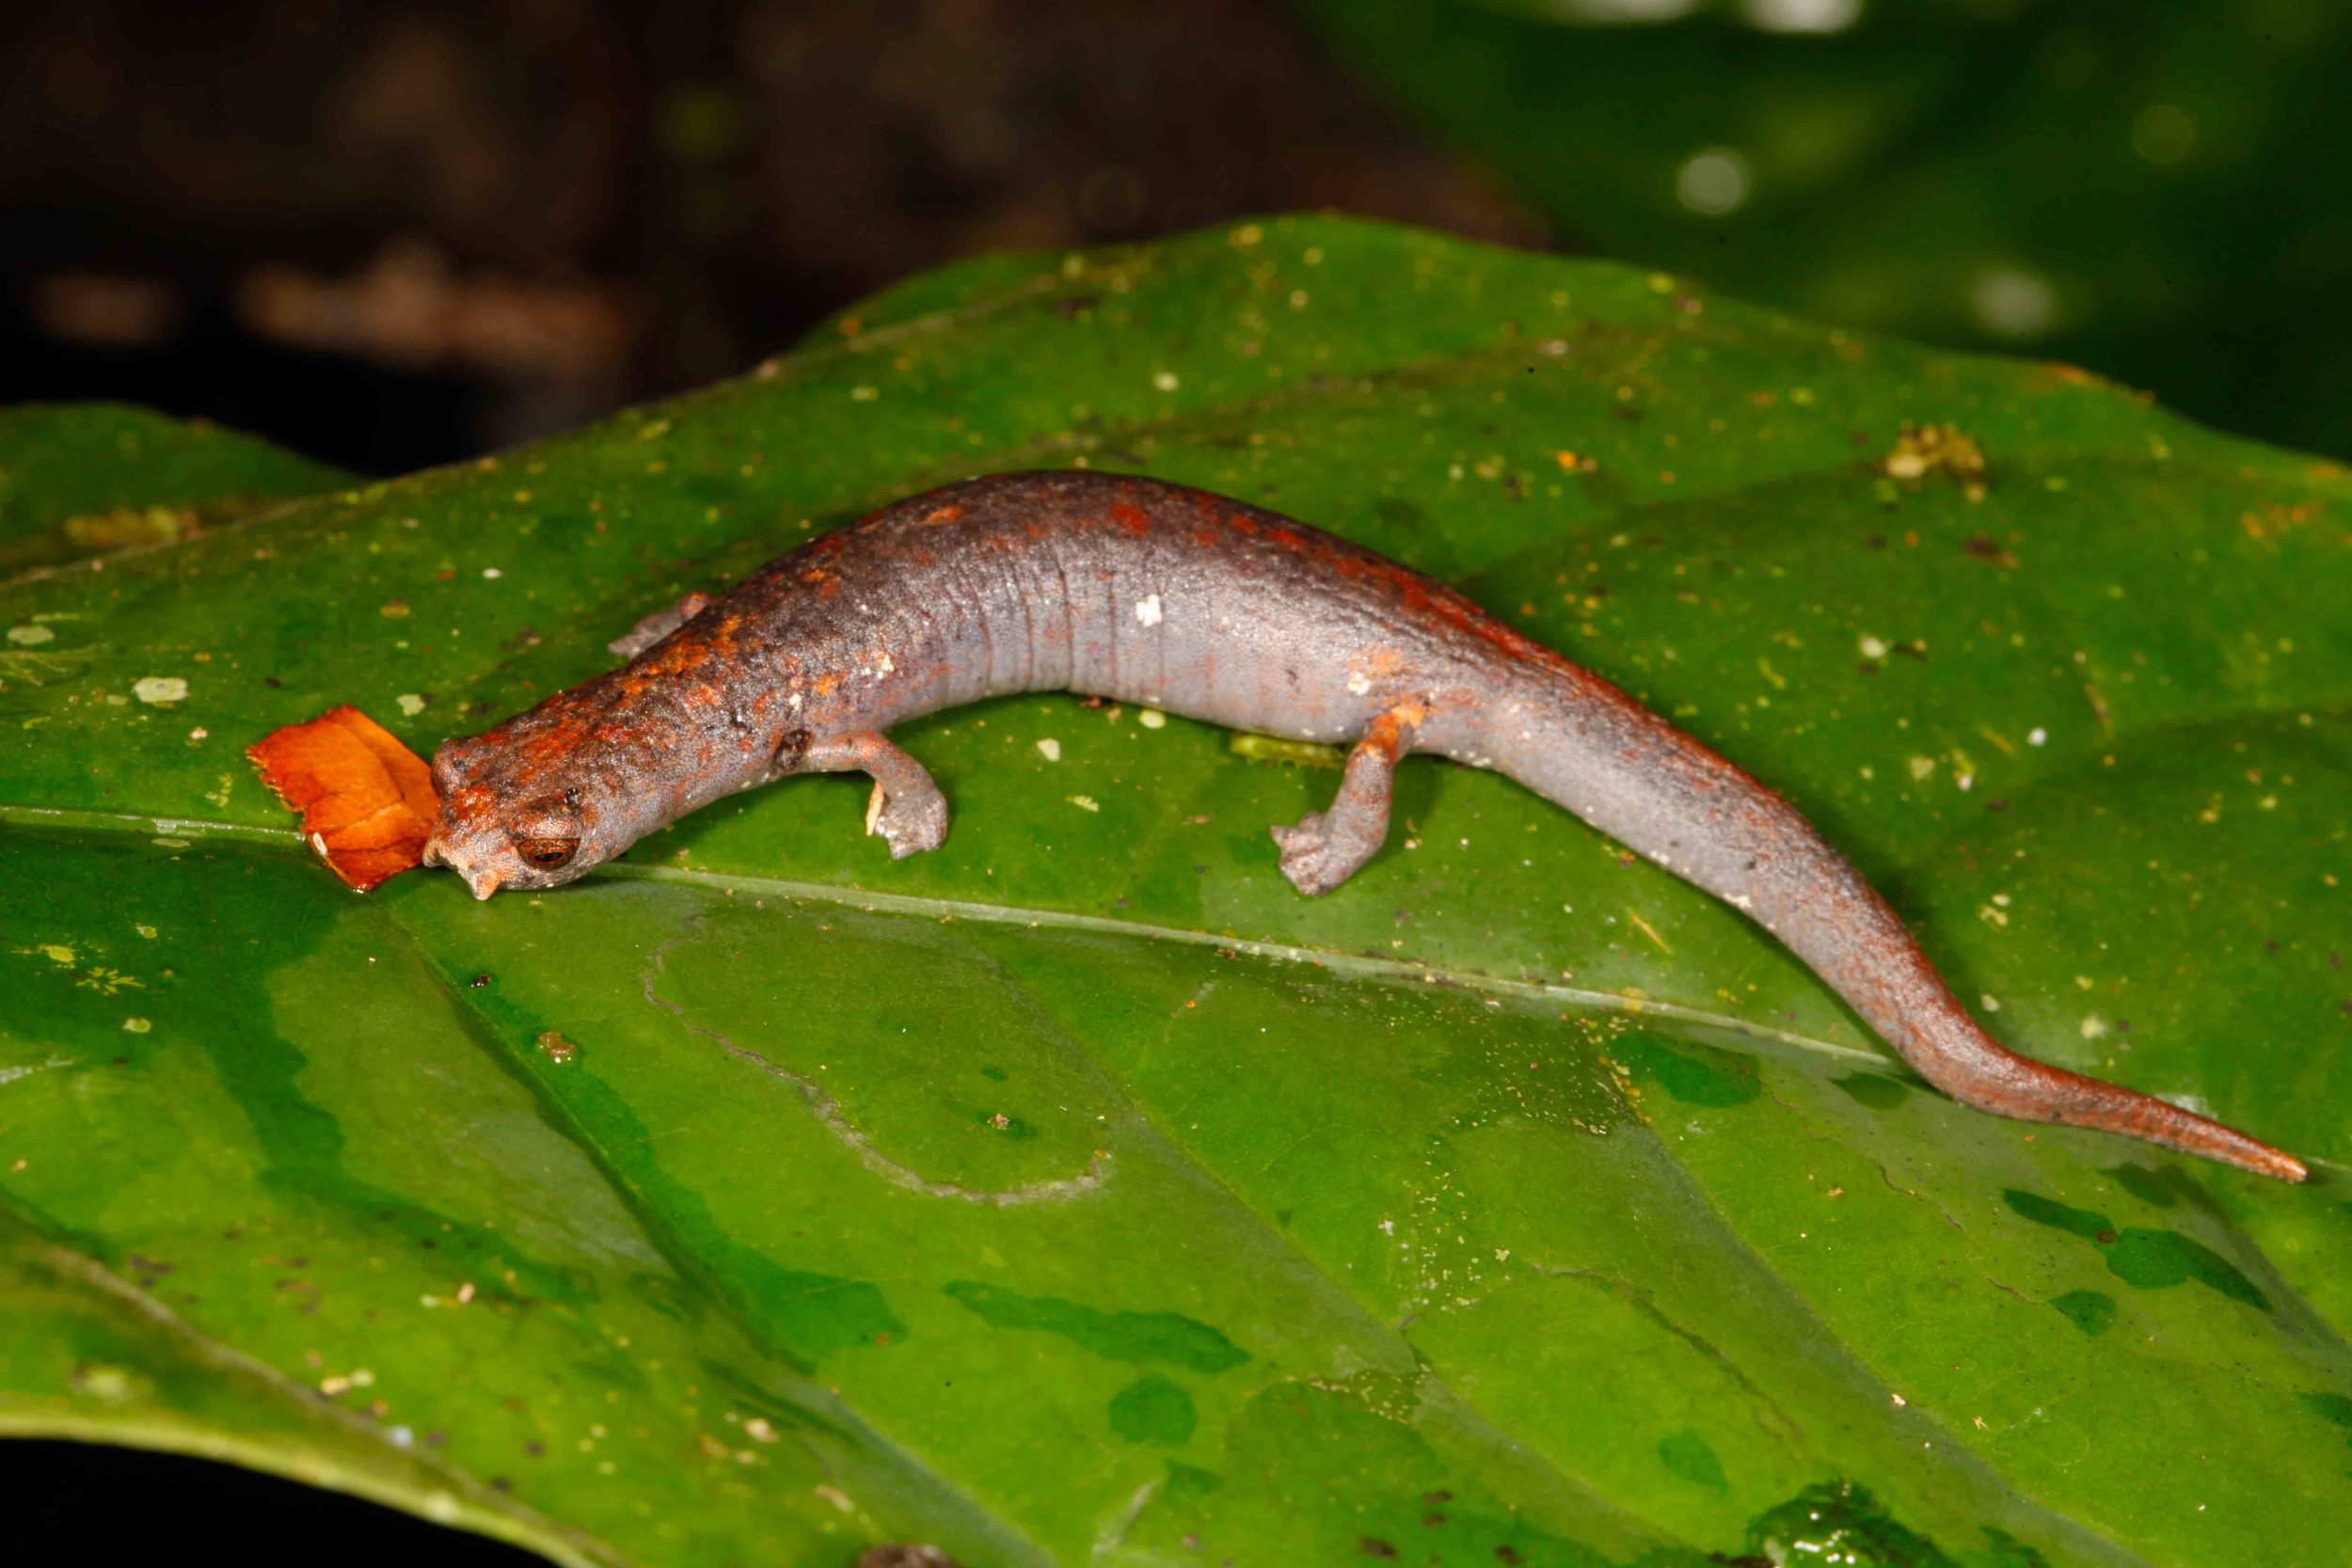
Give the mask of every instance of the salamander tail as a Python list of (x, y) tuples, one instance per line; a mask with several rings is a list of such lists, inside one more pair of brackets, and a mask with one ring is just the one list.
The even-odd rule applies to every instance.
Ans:
[(1973, 1027), (1977, 1039), (1961, 1050), (1905, 1051), (1905, 1054), (1931, 1082), (1963, 1104), (2012, 1117), (2055, 1122), (2134, 1137), (2293, 1183), (2306, 1180), (2309, 1172), (2301, 1161), (2225, 1124), (2142, 1093), (2032, 1060), (2007, 1050)]

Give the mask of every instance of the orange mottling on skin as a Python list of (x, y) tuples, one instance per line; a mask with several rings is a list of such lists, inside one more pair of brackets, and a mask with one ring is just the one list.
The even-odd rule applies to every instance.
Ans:
[(1123, 501), (1113, 503), (1108, 509), (1110, 520), (1116, 528), (1133, 536), (1140, 537), (1151, 531), (1152, 522), (1147, 514), (1132, 504)]

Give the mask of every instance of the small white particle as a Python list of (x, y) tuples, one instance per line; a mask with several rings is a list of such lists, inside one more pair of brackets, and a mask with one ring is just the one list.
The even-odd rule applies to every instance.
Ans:
[(208, 737), (209, 732), (205, 726), (196, 726), (191, 729), (188, 735), (188, 739), (192, 741), (200, 741)]
[(496, 567), (485, 567), (482, 576), (486, 579), (495, 580), (500, 578), (502, 575), (501, 570)]
[(1163, 619), (1162, 600), (1155, 592), (1134, 604), (1135, 616), (1138, 623), (1147, 627), (1159, 625)]
[(1360, 695), (1368, 694), (1371, 689), (1371, 683), (1368, 677), (1360, 672), (1351, 672), (1346, 682), (1346, 688), (1352, 694)]
[(2085, 1016), (2079, 1026), (2079, 1033), (2084, 1039), (2092, 1039), (2103, 1037), (2107, 1032), (2107, 1023), (2096, 1014)]
[(1035, 742), (1036, 749), (1048, 762), (1059, 762), (1062, 754), (1060, 742), (1056, 737), (1041, 737)]
[(1864, 657), (1874, 660), (1884, 658), (1889, 651), (1889, 645), (1880, 638), (1870, 635), (1864, 635), (1859, 640), (1858, 646)]
[(152, 705), (172, 703), (185, 699), (188, 694), (188, 684), (185, 679), (179, 677), (148, 676), (134, 682), (133, 694), (142, 703)]
[(122, 1025), (124, 1031), (135, 1034), (147, 1034), (152, 1029), (151, 1022), (144, 1017), (132, 1016), (125, 1019)]
[(406, 717), (413, 717), (421, 712), (426, 705), (423, 697), (415, 693), (401, 693), (394, 699), (402, 714)]
[(1147, 729), (1156, 730), (1164, 727), (1167, 721), (1166, 715), (1159, 710), (1146, 707), (1138, 711), (1137, 720), (1140, 725)]
[(1074, 795), (1068, 798), (1068, 802), (1092, 814), (1100, 811), (1099, 803), (1089, 796), (1084, 795)]
[(1899, 1407), (1908, 1406), (1906, 1399), (1899, 1393), (1892, 1393), (1890, 1397), (1894, 1404)]
[(1160, 371), (1153, 375), (1152, 384), (1155, 388), (1164, 392), (1172, 392), (1180, 387), (1179, 377), (1173, 372)]
[(2038, 726), (2029, 732), (2026, 738), (2029, 746), (2040, 747), (2045, 744), (2047, 739), (2047, 731), (2043, 728)]
[(9, 628), (6, 634), (8, 641), (22, 646), (30, 646), (49, 642), (55, 639), (56, 633), (52, 627), (40, 625), (22, 625)]

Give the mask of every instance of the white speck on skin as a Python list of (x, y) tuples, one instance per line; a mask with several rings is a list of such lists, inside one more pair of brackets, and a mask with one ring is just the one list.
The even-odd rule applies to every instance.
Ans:
[(401, 713), (406, 717), (413, 717), (421, 712), (426, 705), (422, 696), (415, 693), (402, 693), (397, 696), (395, 700)]
[(1134, 613), (1138, 623), (1147, 627), (1158, 626), (1164, 620), (1161, 597), (1155, 593), (1135, 603)]
[(1351, 671), (1346, 683), (1346, 688), (1353, 695), (1367, 695), (1372, 688), (1369, 677), (1360, 672)]
[(188, 682), (182, 677), (146, 676), (134, 683), (133, 693), (140, 702), (151, 705), (166, 704), (184, 700), (188, 694)]
[(56, 634), (52, 627), (39, 625), (22, 625), (8, 628), (6, 635), (8, 641), (23, 646), (38, 645), (54, 641)]
[(1062, 754), (1060, 743), (1057, 737), (1042, 737), (1034, 742), (1038, 751), (1048, 762), (1059, 762)]

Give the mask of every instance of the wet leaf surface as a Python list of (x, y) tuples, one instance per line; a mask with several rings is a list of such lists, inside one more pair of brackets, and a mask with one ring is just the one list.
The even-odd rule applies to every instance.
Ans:
[[(1087, 258), (983, 261), (909, 283), (749, 379), (498, 459), (319, 499), (236, 531), (0, 591), (0, 626), (52, 626), (66, 673), (0, 690), (0, 1426), (224, 1453), (505, 1535), (568, 1562), (846, 1562), (879, 1543), (935, 1542), (961, 1563), (1401, 1561), (1654, 1564), (1842, 1549), (1870, 1562), (2205, 1564), (2324, 1559), (2344, 1529), (2351, 983), (2345, 960), (2348, 479), (2329, 465), (2212, 436), (2079, 375), (1824, 333), (1648, 277), (1334, 221), (1296, 221)], [(1335, 775), (1182, 720), (1055, 696), (1001, 701), (902, 727), (958, 813), (946, 848), (898, 863), (860, 832), (861, 781), (812, 778), (723, 803), (571, 889), (481, 903), (432, 872), (355, 898), (311, 860), (238, 752), (246, 737), (350, 701), (422, 753), (605, 665), (602, 644), (646, 611), (901, 493), (974, 471), (1083, 461), (1204, 484), (1293, 512), (1423, 566), (1633, 690), (1790, 795), (1894, 896), (1963, 991), (2021, 1049), (2203, 1106), (2318, 1161), (2305, 1189), (1963, 1111), (1914, 1080), (1759, 931), (1502, 780), (1417, 759), (1403, 770), (1396, 841), (1345, 889), (1310, 903), (1279, 879), (1265, 828), (1322, 803)], [(1907, 425), (1973, 441), (1985, 485), (1884, 470)]]

